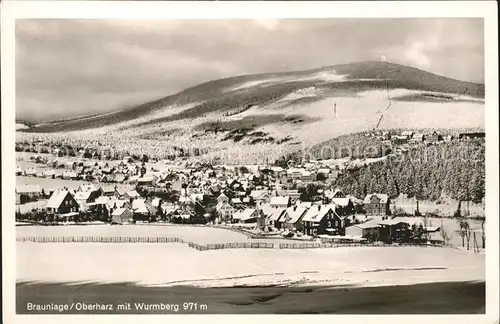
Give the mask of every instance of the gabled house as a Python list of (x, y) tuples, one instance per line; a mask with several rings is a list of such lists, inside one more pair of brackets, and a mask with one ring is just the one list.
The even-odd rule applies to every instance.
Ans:
[(274, 197), (271, 197), (270, 202), (270, 206), (274, 208), (286, 208), (290, 206), (291, 204), (291, 200), (289, 196), (278, 196)]
[(63, 189), (64, 190), (59, 190), (54, 192), (51, 196), (47, 202), (46, 206), (46, 210), (48, 214), (61, 215), (72, 213), (79, 213), (79, 206), (78, 202), (74, 199), (73, 195), (67, 190)]
[(130, 200), (141, 198), (141, 195), (135, 190), (129, 190), (123, 196), (122, 195), (123, 199)]
[(252, 190), (250, 194), (250, 195), (256, 203), (269, 202), (271, 198), (271, 194), (270, 194), (269, 190)]
[(372, 194), (368, 194), (365, 198), (363, 202), (364, 209), (368, 215), (390, 215), (390, 200), (387, 194), (382, 194), (374, 193)]
[(99, 196), (100, 192), (98, 191), (76, 191), (75, 195), (74, 196), (75, 200), (78, 202), (81, 211), (86, 211), (87, 209), (88, 204), (94, 202)]
[(303, 217), (306, 213), (308, 209), (309, 208), (297, 206), (293, 206), (288, 208), (287, 208), (285, 212), (282, 216), (282, 228), (289, 230), (293, 230), (302, 231), (303, 226), (302, 225), (302, 219)]
[(345, 232), (346, 236), (354, 238), (363, 238), (369, 241), (378, 241), (380, 238), (380, 230), (382, 226), (375, 221), (368, 221), (368, 222), (357, 224), (352, 225), (345, 228)]
[(410, 143), (415, 144), (422, 143), (425, 139), (425, 135), (420, 133), (413, 135), (410, 141)]
[(286, 210), (285, 208), (275, 208), (271, 211), (270, 215), (267, 216), (267, 224), (270, 226), (272, 226), (278, 229), (281, 229), (282, 221), (283, 223), (282, 217), (284, 214)]
[(242, 202), (241, 198), (239, 198), (235, 197), (237, 198), (232, 198), (230, 201), (230, 203), (234, 206), (239, 206), (243, 204), (243, 200)]
[(28, 168), (24, 170), (24, 175), (27, 176), (36, 176), (37, 172), (35, 168)]
[(47, 169), (49, 170), (44, 170), (42, 174), (43, 176), (43, 177), (51, 179), (55, 179), (56, 175), (56, 174), (55, 170), (51, 169)]
[(310, 207), (302, 219), (303, 225), (303, 233), (310, 236), (323, 235), (325, 234), (330, 235), (344, 235), (344, 229), (342, 225), (342, 220), (339, 216), (335, 211), (335, 205), (314, 205)]
[(378, 223), (381, 227), (380, 232), (380, 240), (387, 242), (405, 242), (409, 240), (410, 224), (404, 221), (400, 220), (396, 218), (391, 218), (382, 221)]
[(351, 215), (355, 213), (354, 208), (354, 203), (348, 198), (332, 198), (330, 203), (334, 204), (336, 207), (336, 213), (340, 216), (342, 216)]
[(232, 217), (232, 222), (235, 223), (257, 223), (258, 221), (259, 214), (257, 210), (252, 208), (246, 208), (246, 209), (239, 211), (235, 212)]
[(152, 216), (153, 218), (156, 214), (156, 210), (155, 209), (150, 202), (145, 199), (136, 199), (132, 201), (132, 210), (134, 215), (134, 219), (137, 220), (149, 221)]
[(216, 211), (221, 220), (228, 221), (231, 219), (236, 210), (233, 206), (226, 202), (221, 202), (216, 205)]
[(107, 185), (101, 187), (101, 195), (103, 196), (110, 197), (115, 195), (115, 186)]
[(15, 192), (16, 194), (16, 204), (23, 204), (27, 202), (35, 200), (41, 197), (43, 192), (41, 191), (43, 191), (39, 185), (25, 185), (23, 186), (16, 186)]
[(438, 141), (442, 140), (442, 135), (441, 135), (434, 131), (430, 134), (426, 135), (425, 141), (428, 142), (438, 142)]
[(122, 207), (124, 208), (118, 208), (114, 210), (113, 211), (111, 215), (111, 222), (115, 224), (123, 224), (132, 223), (133, 221), (133, 217), (134, 215), (131, 209), (127, 207)]

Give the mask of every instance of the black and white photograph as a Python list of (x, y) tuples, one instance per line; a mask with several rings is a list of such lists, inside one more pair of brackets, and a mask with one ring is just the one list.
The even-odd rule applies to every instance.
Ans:
[(488, 309), (487, 295), (493, 293), (498, 302), (498, 277), (491, 282), (488, 273), (498, 274), (498, 240), (498, 160), (488, 164), (498, 153), (498, 101), (489, 101), (486, 91), (498, 91), (498, 83), (489, 83), (498, 66), (487, 66), (487, 47), (498, 42), (487, 38), (488, 26), (484, 17), (446, 17), (439, 17), (315, 17), (216, 17), (207, 18), (79, 17), (16, 18), (7, 40), (12, 42), (12, 77), (4, 80), (4, 61), (2, 65), (2, 84), (10, 84), (13, 105), (2, 104), (2, 118), (11, 112), (12, 143), (8, 151), (2, 149), (2, 172), (4, 204), (7, 191), (12, 208), (3, 212), (3, 233), (12, 232), (9, 244), (12, 267), (13, 313), (20, 315), (44, 315), (305, 314), (384, 315), (492, 314), (498, 317), (498, 305)]

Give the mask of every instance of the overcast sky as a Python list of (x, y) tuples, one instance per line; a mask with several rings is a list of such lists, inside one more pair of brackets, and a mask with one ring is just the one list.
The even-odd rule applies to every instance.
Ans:
[(380, 60), (381, 55), (386, 55), (391, 62), (406, 64), (449, 77), (467, 81), (484, 82), (484, 37), (482, 19), (302, 19), (298, 20), (235, 20), (231, 21), (211, 20), (140, 21), (134, 20), (18, 20), (16, 24), (16, 82), (17, 118), (44, 120), (109, 111), (131, 106), (174, 93), (201, 82), (236, 75), (314, 68), (322, 66), (370, 60)]

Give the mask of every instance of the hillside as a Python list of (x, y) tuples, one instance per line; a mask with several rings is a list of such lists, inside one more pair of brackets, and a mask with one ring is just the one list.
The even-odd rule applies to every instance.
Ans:
[(188, 152), (206, 159), (219, 159), (229, 162), (254, 163), (274, 160), (285, 154), (311, 148), (340, 136), (375, 129), (435, 129), (484, 128), (484, 85), (450, 79), (411, 67), (385, 62), (362, 62), (301, 71), (239, 76), (205, 82), (170, 96), (129, 109), (107, 114), (68, 119), (34, 126), (17, 132), (17, 141), (37, 139), (55, 144), (70, 143), (79, 147), (111, 147), (115, 154), (143, 154), (170, 157), (180, 152), (185, 157)]
[[(156, 118), (152, 116), (146, 121), (141, 122), (138, 126), (150, 125), (179, 120), (196, 118), (212, 112), (224, 111), (247, 106), (266, 105), (274, 102), (297, 90), (313, 87), (322, 97), (354, 95), (361, 92), (372, 90), (401, 89), (425, 91), (455, 95), (452, 99), (458, 95), (475, 98), (484, 98), (484, 85), (450, 79), (414, 68), (397, 64), (382, 62), (361, 62), (302, 71), (262, 74), (232, 77), (203, 83), (187, 89), (179, 93), (126, 110), (105, 114), (48, 123), (30, 129), (29, 132), (62, 132), (95, 128), (117, 124), (153, 114), (161, 110), (167, 109), (171, 106), (179, 106), (197, 103), (192, 107), (172, 114), (165, 117)], [(414, 96), (400, 99), (403, 100), (419, 100)]]

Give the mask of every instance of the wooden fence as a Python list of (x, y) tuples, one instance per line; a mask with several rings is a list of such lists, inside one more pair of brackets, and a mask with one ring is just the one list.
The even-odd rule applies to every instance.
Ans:
[(174, 237), (127, 237), (121, 236), (113, 237), (91, 236), (31, 236), (29, 237), (17, 237), (15, 241), (20, 242), (47, 243), (187, 243), (180, 238)]
[(327, 248), (352, 247), (436, 247), (444, 247), (441, 245), (417, 244), (391, 244), (369, 243), (325, 243), (303, 242), (298, 243), (252, 242), (236, 242), (228, 243), (202, 244), (186, 241), (176, 237), (127, 237), (121, 236), (113, 237), (91, 236), (28, 236), (24, 237), (17, 237), (15, 241), (26, 243), (26, 242), (39, 243), (185, 243), (191, 248), (201, 251), (227, 249), (304, 249)]

